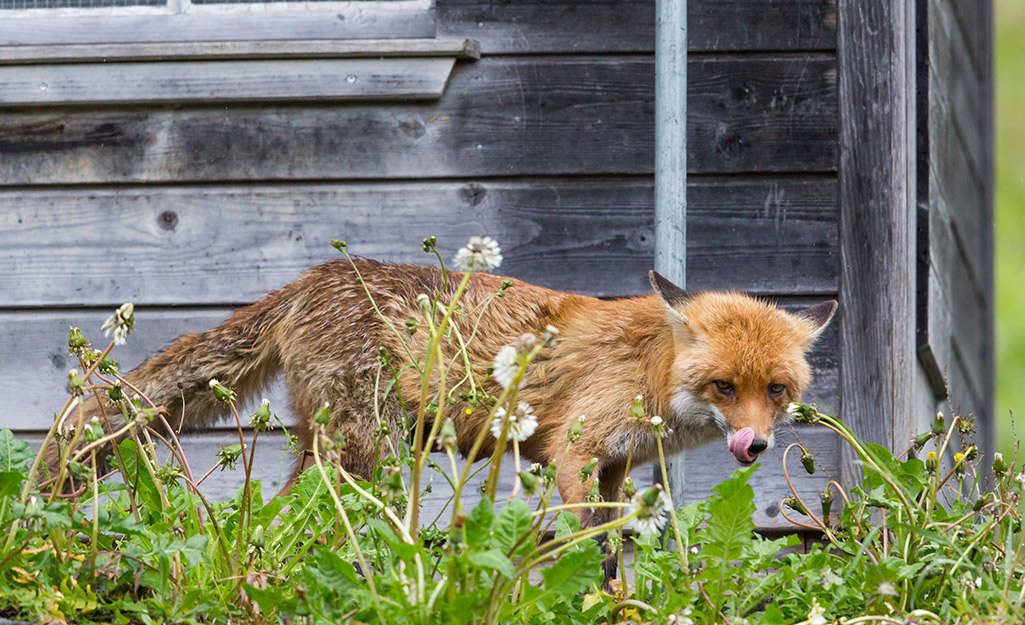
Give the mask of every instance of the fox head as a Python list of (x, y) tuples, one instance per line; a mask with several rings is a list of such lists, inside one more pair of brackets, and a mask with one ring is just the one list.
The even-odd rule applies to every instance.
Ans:
[(774, 426), (788, 419), (787, 405), (800, 400), (811, 379), (811, 370), (805, 355), (831, 319), (837, 308), (837, 301), (828, 301), (794, 313), (786, 312), (770, 304), (737, 292), (711, 292), (688, 294), (653, 270), (650, 274), (651, 283), (665, 306), (673, 334), (675, 355), (670, 376), (672, 411), (682, 427), (699, 431), (714, 426), (724, 434), (729, 451), (743, 464), (749, 464), (774, 445)]

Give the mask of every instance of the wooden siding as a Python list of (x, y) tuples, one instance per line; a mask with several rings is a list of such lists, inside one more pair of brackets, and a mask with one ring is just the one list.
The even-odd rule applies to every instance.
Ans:
[[(840, 167), (841, 337), (843, 418), (861, 438), (894, 449), (910, 440), (915, 358), (915, 244), (916, 238), (914, 164), (915, 142), (915, 9), (914, 0), (839, 0), (838, 68), (840, 88)], [(858, 483), (861, 470), (853, 451), (845, 446), (842, 470), (846, 484)]]
[[(653, 262), (653, 191), (651, 178), (606, 178), (587, 180), (568, 178), (243, 186), (22, 189), (0, 193), (0, 283), (4, 304), (9, 307), (112, 306), (129, 299), (139, 305), (241, 305), (295, 279), (303, 269), (338, 256), (327, 243), (331, 237), (346, 239), (354, 253), (401, 262), (425, 262), (417, 241), (433, 233), (447, 258), (472, 235), (487, 231), (503, 242), (503, 273), (556, 288), (601, 296), (631, 295), (648, 291), (647, 272)], [(837, 290), (835, 181), (828, 179), (797, 180), (785, 177), (743, 177), (718, 180), (698, 178), (689, 183), (689, 285), (698, 290), (727, 287), (758, 293), (829, 295)]]
[[(13, 107), (0, 116), (0, 259), (7, 269), (0, 277), (0, 350), (24, 357), (0, 362), (0, 391), (18, 399), (1, 424), (39, 433), (62, 402), (67, 325), (80, 325), (93, 336), (114, 305), (130, 300), (138, 303), (139, 332), (121, 352), (121, 364), (132, 366), (180, 333), (209, 328), (238, 306), (295, 278), (305, 267), (336, 256), (328, 240), (343, 237), (357, 254), (422, 262), (421, 236), (437, 234), (447, 256), (471, 234), (496, 234), (507, 256), (502, 272), (546, 286), (607, 297), (644, 293), (653, 255), (654, 2), (559, 0), (517, 3), (437, 0), (438, 36), (480, 39), (482, 60), (458, 63), (438, 102), (328, 104), (297, 100), (270, 106), (68, 106), (42, 111)], [(690, 4), (688, 246), (688, 286), (693, 289), (736, 288), (766, 295), (796, 308), (838, 295), (836, 6), (828, 0), (692, 0)], [(808, 397), (832, 411), (839, 407), (839, 322), (835, 322), (811, 355), (817, 377)], [(686, 455), (687, 497), (702, 497), (736, 467), (720, 443)], [(761, 528), (785, 528), (777, 509), (785, 486), (780, 468), (782, 445), (768, 455), (754, 478)], [(838, 443), (822, 431), (798, 429), (795, 434), (817, 452), (825, 470), (799, 481), (804, 494), (820, 490), (828, 476), (837, 477)], [(202, 455), (212, 457), (215, 440), (202, 436)], [(232, 490), (231, 479), (213, 485), (215, 496)], [(280, 390), (272, 392), (274, 405), (286, 412)]]
[(954, 0), (920, 0), (919, 22), (928, 37), (920, 39), (923, 61), (918, 68), (921, 93), (918, 156), (920, 247), (918, 293), (918, 347), (921, 364), (931, 383), (932, 402), (948, 413), (948, 405), (977, 417), (984, 450), (992, 449), (993, 399), (993, 334), (992, 133), (992, 59), (989, 52), (991, 3)]
[[(531, 57), (486, 57), (457, 66), (439, 103), (425, 103), (250, 107), (70, 109), (44, 113), (10, 109), (0, 119), (0, 182), (19, 185), (278, 181), (552, 175), (653, 174), (653, 60), (648, 57), (559, 56)], [(692, 61), (689, 74), (688, 164), (691, 174), (804, 173), (832, 172), (836, 165), (836, 102), (834, 62), (829, 56), (799, 54), (792, 57), (716, 57)]]

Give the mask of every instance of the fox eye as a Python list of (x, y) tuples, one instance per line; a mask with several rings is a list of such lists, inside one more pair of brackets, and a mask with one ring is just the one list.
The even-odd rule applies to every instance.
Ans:
[(785, 390), (785, 385), (777, 383), (773, 383), (768, 385), (768, 393), (771, 398), (776, 398), (783, 394)]
[(735, 393), (733, 385), (727, 382), (719, 380), (715, 380), (713, 383), (718, 391), (724, 395), (731, 396)]

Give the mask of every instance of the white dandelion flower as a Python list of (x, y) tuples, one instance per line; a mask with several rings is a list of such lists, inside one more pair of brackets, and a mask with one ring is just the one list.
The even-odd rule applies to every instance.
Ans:
[(791, 402), (788, 406), (786, 410), (787, 414), (794, 416), (798, 416), (800, 409), (800, 404)]
[(513, 346), (507, 345), (500, 349), (494, 360), (493, 376), (504, 388), (508, 389), (513, 382), (515, 376), (519, 369), (518, 356), (518, 352)]
[(489, 236), (481, 237), (474, 236), (470, 238), (466, 246), (459, 249), (454, 259), (456, 266), (463, 271), (488, 270), (499, 267), (503, 259), (499, 244)]
[(113, 330), (114, 342), (117, 345), (122, 345), (126, 343), (126, 337), (134, 327), (135, 323), (134, 316), (134, 306), (130, 301), (119, 307), (116, 312), (105, 321), (102, 327), (105, 336), (109, 336)]
[(638, 516), (631, 522), (631, 526), (635, 532), (640, 534), (659, 533), (665, 528), (668, 519), (667, 514), (669, 510), (668, 500), (661, 488), (653, 487), (635, 494), (631, 502), (630, 513), (638, 512)]
[(515, 439), (522, 442), (531, 436), (537, 428), (538, 422), (533, 408), (525, 402), (519, 401), (516, 409), (509, 416), (504, 406), (496, 411), (491, 424), (491, 431), (496, 439), (501, 437), (502, 430), (508, 416), (508, 435), (510, 439)]

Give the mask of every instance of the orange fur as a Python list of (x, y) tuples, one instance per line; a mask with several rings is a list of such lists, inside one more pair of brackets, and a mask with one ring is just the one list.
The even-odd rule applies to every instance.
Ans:
[[(555, 346), (544, 350), (528, 369), (518, 398), (534, 406), (539, 422), (536, 432), (520, 445), (524, 458), (543, 463), (563, 457), (568, 427), (581, 415), (587, 415), (584, 431), (562, 467), (559, 487), (564, 500), (583, 498), (576, 472), (592, 458), (599, 458), (597, 474), (604, 498), (617, 498), (631, 441), (635, 439), (634, 464), (654, 459), (656, 447), (647, 426), (638, 427), (628, 416), (634, 397), (641, 395), (648, 415), (660, 415), (671, 432), (665, 440), (669, 453), (702, 444), (747, 426), (771, 442), (772, 429), (789, 402), (798, 400), (811, 379), (805, 353), (831, 315), (836, 304), (801, 317), (739, 293), (711, 293), (689, 296), (658, 277), (652, 277), (658, 294), (608, 301), (555, 291), (518, 282), (484, 311), (468, 351), (469, 360), (478, 375), (491, 365), (498, 351), (525, 333), (541, 334), (549, 324), (562, 331)], [(312, 445), (312, 416), (326, 401), (330, 405), (332, 429), (342, 431), (347, 443), (341, 460), (349, 471), (366, 476), (373, 470), (377, 424), (373, 405), (378, 349), (385, 346), (398, 369), (410, 363), (396, 333), (380, 320), (349, 262), (338, 260), (312, 268), (297, 281), (234, 313), (221, 327), (183, 337), (127, 375), (127, 379), (189, 429), (201, 429), (226, 416), (225, 405), (215, 402), (207, 384), (212, 377), (235, 388), (241, 398), (253, 397), (276, 371), (283, 371), (299, 422), (296, 433), (305, 447)], [(441, 300), (449, 302), (462, 275), (429, 268), (356, 259), (355, 263), (383, 316), (401, 332), (413, 355), (424, 354), (427, 333), (405, 334), (405, 320), (424, 320), (415, 296), (443, 292)], [(490, 427), (489, 409), (479, 406), (470, 412), (461, 400), (444, 411), (454, 417), (460, 449), (465, 453), (481, 429)], [(474, 310), (499, 289), (503, 278), (474, 273), (460, 303), (464, 310)], [(412, 415), (420, 393), (420, 374), (407, 368), (398, 385)], [(452, 389), (466, 373), (453, 345), (444, 341), (444, 362), (453, 364), (447, 388)], [(401, 436), (401, 408), (394, 392), (381, 408), (381, 417)], [(453, 317), (463, 337), (470, 337), (478, 320), (475, 315)], [(769, 383), (786, 384), (786, 391), (773, 399), (765, 394)], [(728, 382), (736, 391), (731, 398), (716, 390), (715, 381)], [(497, 397), (502, 387), (488, 379), (486, 389)], [(494, 441), (490, 435), (481, 454), (488, 454)], [(100, 408), (90, 403), (90, 415)]]

